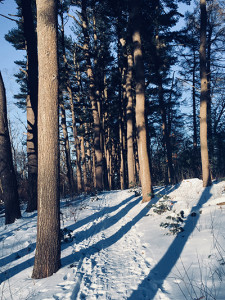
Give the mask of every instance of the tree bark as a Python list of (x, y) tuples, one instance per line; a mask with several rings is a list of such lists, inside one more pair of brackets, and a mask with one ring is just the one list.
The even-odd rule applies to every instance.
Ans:
[(82, 178), (81, 165), (80, 148), (80, 144), (77, 129), (76, 121), (75, 110), (72, 94), (72, 90), (67, 85), (67, 88), (69, 92), (70, 105), (72, 117), (72, 126), (74, 141), (74, 143), (76, 151), (76, 166), (77, 184), (77, 191), (79, 194), (82, 190)]
[(81, 153), (81, 163), (82, 161), (81, 167), (83, 171), (83, 179), (84, 191), (87, 192), (87, 188), (88, 184), (87, 179), (87, 174), (86, 161), (85, 148), (84, 141), (84, 137), (82, 136), (80, 137)]
[(196, 58), (195, 49), (193, 49), (193, 53), (194, 57), (192, 75), (192, 100), (193, 118), (193, 164), (192, 162), (194, 175), (197, 179), (199, 177), (198, 164), (197, 160), (198, 156), (197, 141), (197, 122), (196, 117), (197, 119), (196, 112), (196, 73)]
[[(72, 126), (74, 141), (75, 148), (76, 150), (76, 161), (77, 189), (78, 195), (82, 190), (82, 178), (80, 152), (80, 144), (78, 135), (77, 130), (76, 118), (74, 104), (74, 100), (72, 91), (71, 84), (69, 77), (69, 68), (67, 59), (66, 55), (65, 46), (64, 24), (63, 14), (63, 10), (61, 10), (61, 15), (60, 13), (61, 21), (61, 36), (62, 48), (64, 65), (65, 69), (66, 81), (66, 86), (69, 97), (70, 102), (70, 106), (72, 117)], [(74, 52), (74, 64), (76, 68), (77, 73), (78, 72), (77, 68), (78, 68), (76, 61), (76, 56)]]
[(61, 113), (61, 124), (63, 132), (64, 140), (64, 144), (66, 157), (67, 175), (69, 185), (70, 193), (73, 195), (75, 192), (75, 185), (74, 181), (73, 172), (71, 161), (70, 149), (70, 145), (68, 135), (66, 120), (66, 116), (64, 104), (62, 103), (60, 103)]
[(92, 171), (93, 185), (94, 189), (97, 189), (97, 184), (96, 169), (96, 162), (95, 155), (95, 151), (94, 146), (92, 141), (92, 152), (91, 150), (92, 158), (92, 167), (93, 165)]
[(102, 96), (102, 101), (104, 101), (104, 108), (105, 108), (102, 115), (102, 128), (103, 152), (103, 173), (104, 185), (104, 189), (109, 190), (110, 190), (109, 185), (109, 177), (108, 170), (109, 172), (107, 157), (107, 153), (108, 133), (108, 129), (109, 129), (106, 124), (107, 124), (108, 120), (108, 108), (107, 110), (108, 102), (108, 97), (107, 84), (105, 71), (103, 71), (103, 79), (104, 77), (103, 83), (104, 89), (103, 87)]
[(208, 27), (209, 27), (207, 37), (207, 54), (206, 63), (207, 83), (207, 130), (208, 141), (209, 155), (209, 161), (211, 162), (213, 161), (214, 153), (213, 133), (212, 126), (212, 106), (211, 87), (211, 48), (212, 40), (211, 42), (212, 36), (212, 27), (210, 23)]
[(31, 212), (35, 210), (37, 210), (37, 179), (38, 167), (37, 146), (37, 130), (36, 126), (37, 121), (36, 119), (37, 115), (35, 116), (34, 110), (32, 107), (30, 99), (30, 95), (28, 95), (27, 98), (27, 147), (28, 169), (28, 201), (26, 210), (27, 212)]
[(124, 190), (125, 186), (125, 167), (124, 138), (124, 104), (123, 85), (125, 74), (125, 67), (123, 63), (123, 58), (121, 55), (121, 53), (125, 45), (125, 41), (121, 36), (121, 18), (119, 17), (117, 21), (117, 40), (118, 38), (117, 47), (117, 57), (118, 63), (119, 85), (119, 89), (118, 96), (120, 105), (119, 112), (119, 146), (120, 158), (119, 160), (120, 164), (120, 168), (119, 172), (120, 176), (120, 189)]
[(109, 145), (107, 145), (106, 156), (107, 168), (108, 180), (109, 190), (113, 189), (112, 188), (112, 157), (111, 152), (109, 148)]
[(200, 103), (200, 136), (201, 154), (202, 170), (203, 186), (205, 187), (210, 185), (211, 183), (209, 167), (208, 143), (207, 138), (207, 110), (208, 90), (206, 66), (206, 35), (207, 17), (206, 4), (206, 0), (200, 0), (201, 21), (200, 28), (200, 71), (201, 86)]
[[(156, 74), (157, 78), (158, 90), (159, 104), (162, 121), (163, 144), (163, 145), (165, 149), (167, 161), (166, 180), (166, 184), (172, 184), (176, 183), (176, 179), (172, 158), (172, 151), (170, 137), (168, 128), (167, 115), (164, 98), (163, 81), (162, 67), (163, 63), (161, 56), (160, 50), (161, 46), (159, 36), (159, 25), (157, 20), (156, 33), (155, 41), (156, 43)], [(157, 19), (159, 16), (159, 1), (157, 1), (156, 12), (157, 10)]]
[(16, 174), (15, 173), (13, 163), (11, 146), (8, 126), (7, 113), (6, 96), (5, 89), (1, 73), (0, 71), (0, 194), (4, 203), (5, 209), (5, 224), (10, 224), (21, 217), (20, 207), (18, 194)]
[(131, 0), (131, 17), (132, 37), (134, 50), (133, 54), (134, 58), (134, 64), (136, 84), (135, 90), (136, 92), (136, 123), (137, 131), (138, 153), (138, 158), (140, 169), (140, 175), (142, 190), (143, 199), (142, 202), (148, 202), (152, 197), (153, 190), (152, 187), (150, 170), (149, 161), (147, 150), (146, 130), (145, 119), (145, 86), (144, 67), (142, 49), (141, 43), (140, 26), (140, 5), (137, 0)]
[(197, 153), (197, 129), (196, 112), (196, 83), (195, 79), (196, 75), (195, 76), (196, 70), (196, 58), (195, 51), (194, 49), (193, 54), (194, 56), (192, 76), (192, 97), (193, 115), (193, 145), (194, 153)]
[(128, 66), (126, 78), (126, 89), (127, 103), (126, 110), (127, 130), (127, 155), (128, 175), (128, 186), (129, 188), (133, 187), (136, 183), (135, 174), (135, 167), (134, 152), (133, 125), (133, 106), (132, 85), (132, 80), (133, 58), (131, 53), (127, 53), (127, 60)]
[(84, 125), (86, 140), (86, 148), (87, 164), (86, 166), (87, 170), (88, 184), (88, 190), (91, 191), (89, 190), (93, 189), (93, 182), (92, 165), (92, 161), (91, 148), (89, 140), (88, 129), (88, 125), (86, 122)]
[(123, 139), (123, 135), (122, 130), (123, 132), (122, 125), (122, 121), (120, 118), (119, 131), (119, 143), (120, 159), (120, 188), (122, 191), (125, 187), (125, 178), (124, 180), (125, 175), (125, 171), (124, 164), (125, 164), (124, 159), (124, 154)]
[(92, 69), (90, 56), (89, 43), (88, 25), (86, 8), (87, 4), (87, 0), (82, 0), (82, 27), (84, 38), (84, 42), (83, 46), (86, 63), (86, 70), (89, 80), (89, 98), (91, 103), (93, 120), (94, 140), (95, 163), (96, 188), (99, 190), (103, 190), (103, 159), (102, 150), (100, 144), (100, 118), (98, 110), (97, 103), (95, 95), (95, 84), (94, 77)]
[(160, 74), (158, 74), (158, 84), (159, 102), (161, 115), (162, 119), (162, 123), (163, 139), (164, 145), (166, 149), (167, 162), (168, 170), (168, 178), (169, 184), (174, 184), (176, 183), (176, 179), (172, 161), (172, 152), (170, 140), (167, 123), (166, 116), (166, 112), (165, 105), (163, 97), (164, 97), (163, 92), (162, 79)]
[(39, 85), (38, 114), (38, 207), (37, 242), (34, 266), (32, 277), (36, 279), (50, 276), (60, 268), (60, 226), (59, 203), (59, 156), (58, 133), (58, 74), (57, 41), (57, 8), (56, 1), (52, 0), (37, 0), (37, 24), (38, 46)]

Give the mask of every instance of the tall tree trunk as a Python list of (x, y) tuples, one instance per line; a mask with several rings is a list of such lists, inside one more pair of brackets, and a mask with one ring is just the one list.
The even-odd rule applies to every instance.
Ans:
[(136, 85), (135, 89), (136, 93), (136, 124), (137, 130), (138, 152), (138, 158), (140, 169), (140, 175), (142, 190), (143, 199), (142, 202), (151, 201), (153, 191), (152, 187), (150, 170), (148, 154), (147, 149), (146, 130), (145, 119), (145, 86), (144, 67), (142, 51), (140, 29), (140, 12), (141, 6), (138, 0), (131, 0), (131, 18), (132, 32), (132, 36), (134, 51), (133, 55), (134, 57), (134, 62)]
[[(167, 117), (167, 113), (165, 105), (164, 96), (163, 83), (162, 66), (163, 62), (160, 56), (160, 50), (161, 44), (160, 46), (159, 31), (159, 25), (157, 22), (156, 31), (156, 60), (157, 76), (158, 88), (158, 92), (160, 111), (162, 119), (163, 142), (163, 144), (165, 148), (167, 160), (166, 182), (167, 185), (167, 181), (168, 179), (168, 183), (172, 184), (176, 183), (176, 178), (172, 160), (172, 151), (169, 133), (168, 126)], [(159, 11), (159, 1), (156, 2), (158, 2), (156, 7), (157, 13), (158, 14), (159, 14), (158, 9)]]
[(87, 162), (87, 166), (86, 164), (87, 170), (88, 184), (88, 188), (91, 189), (93, 188), (93, 183), (92, 164), (91, 147), (89, 142), (88, 125), (86, 122), (84, 125), (86, 140), (86, 150)]
[(112, 157), (111, 152), (109, 148), (109, 145), (107, 145), (106, 156), (107, 168), (108, 176), (108, 180), (109, 190), (113, 189), (112, 188)]
[(85, 148), (84, 141), (84, 137), (82, 136), (80, 137), (81, 153), (81, 160), (82, 164), (81, 165), (83, 172), (83, 177), (84, 191), (87, 192), (87, 184), (88, 186), (87, 180), (87, 176), (86, 161)]
[(168, 173), (168, 180), (170, 184), (172, 184), (176, 183), (176, 179), (172, 161), (172, 152), (170, 140), (167, 123), (166, 116), (166, 112), (165, 105), (163, 97), (164, 97), (163, 92), (162, 79), (160, 74), (158, 74), (158, 78), (159, 86), (158, 84), (159, 101), (160, 109), (162, 120), (163, 140), (166, 152), (167, 159)]
[[(134, 135), (134, 154), (135, 166), (136, 182), (140, 184), (140, 170), (138, 158), (138, 151), (137, 138), (137, 134), (136, 134)], [(136, 131), (136, 130), (135, 131), (135, 133), (137, 132)], [(137, 129), (135, 128), (134, 128), (134, 129)]]
[(79, 194), (82, 190), (82, 175), (81, 166), (80, 147), (80, 143), (78, 135), (76, 122), (75, 109), (72, 95), (72, 91), (71, 89), (67, 87), (69, 91), (70, 105), (72, 117), (72, 126), (74, 141), (76, 152), (76, 166), (77, 184), (77, 191)]
[(66, 116), (64, 104), (62, 103), (60, 103), (61, 113), (61, 124), (63, 132), (64, 140), (65, 153), (66, 157), (67, 175), (69, 185), (70, 193), (73, 194), (75, 193), (75, 185), (73, 175), (73, 171), (71, 161), (70, 149), (70, 145), (68, 135), (66, 120)]
[(33, 110), (30, 99), (30, 95), (28, 95), (27, 98), (27, 147), (28, 169), (28, 200), (26, 212), (31, 212), (37, 209), (37, 181), (38, 165), (37, 148), (36, 150), (37, 144), (37, 131), (36, 124), (37, 122), (36, 117)]
[(212, 124), (212, 105), (211, 86), (211, 46), (212, 40), (211, 42), (212, 36), (212, 27), (211, 25), (207, 26), (209, 27), (207, 38), (207, 54), (206, 63), (207, 83), (207, 127), (208, 141), (209, 155), (209, 159), (211, 163), (213, 161), (214, 151), (213, 135)]
[(195, 76), (196, 68), (196, 59), (195, 50), (194, 52), (193, 70), (192, 73), (192, 97), (193, 115), (193, 143), (194, 153), (196, 153), (197, 145), (197, 129), (196, 112), (196, 83), (195, 79), (196, 75)]
[(37, 116), (38, 94), (38, 70), (37, 47), (37, 39), (34, 24), (31, 0), (22, 0), (21, 2), (23, 23), (24, 34), (26, 42), (27, 60), (27, 83), (28, 87), (27, 108), (27, 146), (28, 168), (28, 195), (29, 193), (27, 209), (28, 213), (37, 209), (37, 176), (38, 168), (37, 164), (38, 160), (37, 155)]
[(105, 109), (102, 118), (102, 132), (103, 146), (104, 152), (103, 150), (104, 156), (103, 155), (104, 177), (104, 187), (106, 190), (110, 190), (109, 185), (109, 177), (108, 170), (109, 172), (107, 157), (107, 148), (108, 138), (107, 133), (108, 135), (108, 129), (106, 124), (108, 120), (107, 105), (108, 99), (108, 95), (106, 77), (105, 72), (102, 73), (104, 73), (103, 75), (104, 79), (103, 81), (104, 87), (102, 93), (102, 100), (103, 100), (105, 104)]
[(195, 177), (199, 177), (199, 174), (197, 164), (197, 153), (198, 155), (197, 146), (197, 127), (196, 104), (196, 79), (195, 81), (196, 73), (196, 58), (195, 49), (193, 49), (193, 53), (194, 57), (192, 75), (192, 100), (193, 118), (193, 167), (194, 175)]
[[(65, 44), (64, 26), (63, 9), (61, 9), (61, 15), (60, 13), (61, 23), (61, 38), (63, 57), (64, 65), (65, 69), (66, 81), (66, 86), (69, 97), (70, 102), (70, 106), (72, 118), (72, 126), (74, 141), (76, 153), (76, 172), (77, 178), (76, 176), (77, 185), (77, 189), (78, 195), (82, 190), (82, 175), (81, 168), (80, 147), (80, 143), (77, 131), (76, 117), (75, 113), (74, 100), (72, 91), (71, 84), (69, 77), (69, 67), (66, 55)], [(76, 68), (77, 73), (78, 72), (77, 68), (76, 56), (74, 52), (74, 64)]]
[(86, 60), (86, 70), (89, 80), (89, 96), (91, 104), (92, 110), (93, 119), (94, 141), (95, 163), (96, 188), (99, 190), (103, 190), (103, 159), (102, 150), (100, 144), (100, 118), (98, 110), (97, 103), (95, 95), (95, 84), (94, 77), (91, 65), (91, 63), (89, 45), (88, 23), (87, 18), (87, 14), (86, 10), (87, 2), (86, 0), (82, 0), (82, 27), (84, 38), (84, 43), (83, 45), (85, 58)]
[(8, 126), (7, 113), (6, 96), (5, 89), (1, 73), (0, 71), (0, 191), (1, 199), (3, 200), (5, 208), (5, 224), (9, 224), (13, 222), (21, 217), (19, 201), (17, 186), (17, 182), (16, 175), (14, 169), (13, 163), (11, 146)]
[(119, 129), (119, 142), (120, 158), (120, 188), (122, 191), (125, 187), (125, 182), (124, 178), (125, 176), (124, 172), (125, 174), (124, 165), (124, 154), (123, 143), (122, 126), (122, 120), (120, 120)]
[(201, 86), (200, 105), (200, 136), (201, 154), (202, 170), (203, 186), (205, 187), (210, 185), (211, 183), (209, 167), (208, 143), (207, 140), (207, 106), (208, 94), (207, 87), (208, 87), (207, 83), (206, 60), (206, 35), (207, 17), (206, 4), (206, 0), (200, 0), (201, 21), (200, 28), (200, 71)]
[(135, 175), (135, 167), (134, 152), (133, 125), (133, 106), (132, 85), (132, 76), (133, 62), (133, 58), (131, 53), (127, 53), (127, 60), (128, 66), (126, 78), (126, 87), (127, 105), (126, 110), (127, 130), (127, 155), (128, 175), (128, 184), (129, 188), (135, 185), (136, 184)]
[(115, 176), (117, 165), (116, 166), (117, 158), (117, 154), (115, 142), (113, 140), (112, 146), (111, 163), (112, 168), (111, 169), (111, 185), (112, 189), (113, 189), (117, 188), (117, 184)]
[(60, 268), (60, 226), (59, 203), (59, 162), (58, 113), (58, 74), (57, 41), (57, 8), (56, 1), (52, 0), (37, 0), (37, 19), (38, 51), (39, 80), (38, 119), (38, 210), (37, 237), (37, 242), (34, 267), (32, 277), (37, 279), (50, 276)]
[[(92, 156), (92, 167), (93, 165), (92, 171), (93, 185), (94, 189), (97, 189), (97, 184), (96, 169), (96, 163), (95, 154), (95, 150), (94, 146), (92, 146), (92, 152), (91, 150)], [(93, 145), (93, 143), (91, 144)]]
[(123, 83), (125, 71), (125, 67), (124, 67), (122, 58), (120, 53), (121, 53), (123, 48), (125, 44), (125, 40), (121, 37), (121, 19), (119, 16), (117, 23), (117, 37), (118, 35), (117, 50), (118, 69), (119, 77), (119, 91), (118, 95), (120, 108), (119, 109), (119, 144), (120, 160), (119, 158), (120, 164), (120, 172), (119, 170), (120, 178), (120, 189), (124, 189), (125, 187), (125, 169), (124, 148), (123, 140), (124, 130), (124, 105), (123, 100), (124, 102), (123, 93)]

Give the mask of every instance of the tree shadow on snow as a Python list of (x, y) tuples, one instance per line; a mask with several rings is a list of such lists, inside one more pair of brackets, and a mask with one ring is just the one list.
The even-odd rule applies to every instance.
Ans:
[(8, 268), (0, 273), (0, 284), (4, 281), (8, 280), (9, 279), (15, 275), (28, 268), (34, 265), (34, 256), (30, 258), (17, 265), (14, 266), (8, 269)]
[(92, 223), (94, 224), (89, 228), (82, 231), (77, 232), (75, 235), (75, 241), (80, 243), (81, 242), (85, 239), (86, 239), (98, 233), (103, 230), (107, 229), (115, 224), (121, 219), (135, 206), (139, 203), (140, 203), (140, 197), (134, 199), (134, 196), (131, 196), (124, 201), (119, 205), (112, 207), (108, 207), (102, 210), (101, 211), (99, 215), (98, 213), (98, 218), (100, 218), (114, 211), (124, 205), (124, 202), (128, 204), (122, 208), (119, 212), (112, 216), (108, 218), (107, 217), (100, 221), (100, 222), (96, 224)]
[[(133, 195), (124, 200), (120, 203), (115, 206), (111, 207), (107, 207), (83, 220), (79, 221), (73, 225), (67, 228), (73, 231), (77, 228), (82, 226), (83, 225), (88, 222), (93, 221), (106, 215), (120, 208), (124, 205), (127, 204), (125, 207), (120, 210), (117, 214), (112, 216), (112, 217), (104, 219), (100, 222), (83, 231), (77, 232), (74, 239), (78, 242), (84, 241), (83, 240), (88, 238), (104, 229), (104, 230), (112, 226), (118, 222), (121, 219), (135, 206), (140, 202), (141, 198), (142, 197), (140, 197), (133, 201), (133, 199), (136, 197)], [(155, 195), (157, 196), (157, 194), (163, 195), (167, 194), (171, 192), (179, 187), (179, 184), (178, 184), (174, 186), (168, 186), (164, 187), (156, 188), (154, 190)], [(151, 205), (156, 203), (158, 201), (157, 197), (154, 197), (151, 201)]]
[(78, 221), (74, 224), (67, 227), (68, 229), (73, 231), (85, 225), (90, 222), (94, 222), (97, 219), (103, 216), (104, 215), (112, 212), (115, 211), (123, 205), (124, 205), (129, 202), (134, 198), (134, 195), (132, 195), (124, 200), (120, 203), (114, 206), (108, 207), (106, 207), (99, 211), (85, 218)]
[[(121, 239), (125, 234), (129, 232), (132, 227), (148, 213), (151, 208), (153, 204), (156, 204), (158, 200), (157, 193), (166, 194), (178, 188), (180, 184), (176, 184), (178, 185), (163, 188), (159, 188), (158, 191), (156, 189), (156, 196), (131, 220), (120, 228), (116, 233), (109, 237), (101, 240), (87, 248), (81, 250), (77, 252), (66, 257), (62, 258), (62, 266), (71, 265), (71, 267), (78, 264), (78, 265), (82, 264), (83, 259), (111, 246)], [(94, 225), (89, 229), (83, 232), (78, 233), (75, 237), (78, 242), (80, 242), (79, 237), (83, 240), (86, 236), (86, 232), (89, 237), (115, 224), (120, 220), (135, 206), (141, 201), (142, 197), (138, 197), (138, 198), (134, 200), (134, 196), (131, 196), (120, 203), (114, 207), (108, 207), (97, 213), (98, 217), (102, 216), (102, 213), (109, 213), (113, 209), (121, 207), (124, 203), (128, 203), (125, 207), (120, 210), (117, 214), (105, 219), (97, 225)], [(73, 227), (70, 228), (73, 229)]]
[[(129, 211), (141, 201), (141, 197), (136, 197), (132, 195), (113, 207), (106, 207), (99, 211), (81, 220), (78, 221), (73, 225), (67, 227), (73, 231), (90, 222), (94, 222), (105, 215), (111, 213), (124, 206), (119, 212), (112, 216), (103, 220), (96, 224), (94, 224), (87, 230), (78, 232), (75, 236), (75, 244), (104, 230), (119, 222)], [(111, 246), (119, 240), (141, 219), (148, 213), (151, 208), (151, 205), (154, 204), (158, 201), (158, 197), (154, 197), (149, 204), (148, 204), (130, 221), (121, 227), (116, 233), (109, 237), (101, 240), (89, 247), (61, 259), (62, 267), (80, 262), (82, 263), (84, 257), (89, 257), (98, 252)], [(18, 260), (34, 251), (36, 243), (31, 243), (28, 247), (18, 250), (0, 259), (0, 283), (14, 276), (27, 268), (31, 267), (34, 263), (34, 255), (26, 260), (11, 267), (7, 267), (4, 271), (4, 266), (8, 264), (13, 263), (18, 259)], [(179, 187), (179, 185), (171, 187), (160, 188), (156, 193), (160, 191), (160, 194), (168, 193)], [(62, 243), (62, 251), (71, 246), (71, 243)], [(22, 224), (19, 228), (23, 226)], [(30, 216), (26, 218), (32, 217)]]
[[(28, 221), (28, 222), (20, 224), (16, 227), (16, 223), (5, 225), (7, 226), (11, 226), (12, 224), (13, 228), (13, 229), (7, 232), (1, 233), (0, 236), (0, 242), (4, 241), (5, 238), (13, 235), (15, 231), (17, 231), (21, 230), (21, 229), (26, 227), (26, 225), (30, 224), (30, 221)], [(22, 218), (23, 220), (27, 219), (31, 219), (37, 216), (37, 213), (32, 213), (32, 215), (24, 216)], [(21, 220), (22, 219), (18, 220), (21, 221)], [(3, 217), (5, 217), (4, 215)]]
[[(62, 259), (62, 265), (64, 266), (78, 262), (85, 257), (89, 257), (100, 251), (109, 247), (114, 244), (122, 238), (139, 220), (147, 214), (150, 209), (151, 205), (146, 205), (133, 219), (121, 227), (116, 233), (109, 237), (101, 240), (99, 241), (95, 244), (81, 250)], [(126, 210), (122, 213), (117, 215), (116, 218), (116, 222), (114, 222), (114, 223), (118, 222), (129, 210), (128, 208), (128, 211)], [(142, 197), (138, 197), (134, 202), (129, 205), (130, 209), (136, 205), (140, 202), (141, 198)], [(110, 222), (110, 217), (106, 222)], [(115, 217), (114, 215), (112, 218)]]
[[(10, 263), (14, 264), (14, 262), (29, 254), (35, 250), (36, 243), (33, 243), (28, 246), (24, 248), (19, 250), (15, 249), (15, 251), (8, 255), (4, 257), (0, 258), (0, 283), (11, 278), (25, 269), (28, 268), (34, 264), (34, 256), (26, 260), (11, 267), (4, 268), (4, 266), (10, 264)], [(130, 203), (131, 200), (135, 198), (133, 194), (132, 196), (127, 198), (123, 201), (117, 205), (110, 207), (103, 208), (102, 210), (76, 222), (75, 224), (68, 227), (68, 229), (73, 230), (73, 231), (77, 229), (90, 222), (94, 222), (97, 219), (103, 216), (116, 210), (122, 206), (128, 203), (127, 208), (125, 206), (124, 210), (125, 210), (124, 214), (130, 210), (133, 206), (140, 202), (140, 198), (138, 201), (136, 199), (134, 204)], [(79, 237), (81, 241), (85, 238), (97, 233), (101, 230), (102, 226), (106, 226), (108, 225), (101, 222), (94, 226), (83, 232), (79, 232)], [(25, 223), (16, 228), (9, 232), (9, 235), (12, 235), (14, 231), (16, 231), (22, 228), (28, 224)], [(71, 243), (62, 243), (62, 251), (71, 246)], [(78, 241), (77, 236), (75, 242), (76, 243)], [(122, 212), (119, 216), (122, 217)], [(30, 217), (24, 217), (29, 219)], [(117, 220), (120, 217), (118, 216)], [(7, 235), (8, 237), (8, 232)]]
[(150, 272), (148, 276), (142, 281), (137, 290), (133, 291), (132, 295), (128, 298), (129, 300), (144, 299), (152, 300), (156, 295), (159, 289), (163, 291), (163, 283), (177, 262), (190, 236), (194, 230), (196, 226), (200, 216), (198, 212), (205, 203), (209, 200), (212, 195), (210, 192), (212, 186), (205, 188), (196, 206), (192, 207), (191, 213), (189, 215), (186, 220), (183, 228), (184, 232), (178, 234), (175, 238), (170, 246), (162, 258)]

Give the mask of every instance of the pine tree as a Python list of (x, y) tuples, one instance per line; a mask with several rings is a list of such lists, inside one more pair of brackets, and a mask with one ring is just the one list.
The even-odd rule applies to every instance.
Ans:
[(17, 182), (16, 175), (14, 169), (12, 155), (10, 139), (8, 125), (7, 113), (6, 96), (5, 89), (1, 73), (0, 71), (0, 184), (1, 188), (0, 192), (4, 203), (5, 209), (5, 224), (14, 223), (15, 219), (19, 219), (21, 216), (19, 200), (17, 186)]
[(95, 166), (96, 186), (97, 190), (103, 190), (103, 157), (100, 140), (100, 134), (101, 128), (99, 111), (97, 106), (95, 84), (94, 75), (91, 63), (90, 54), (90, 44), (89, 46), (90, 39), (88, 31), (87, 7), (87, 0), (82, 0), (82, 6), (81, 4), (82, 12), (81, 10), (82, 20), (82, 29), (84, 38), (84, 42), (83, 46), (86, 63), (86, 71), (88, 76), (89, 82), (89, 97), (92, 108), (93, 120), (94, 142), (95, 160), (96, 158)]
[(18, 50), (26, 50), (26, 59), (22, 61), (16, 61), (15, 63), (21, 67), (21, 71), (15, 75), (20, 86), (20, 93), (14, 96), (17, 101), (17, 105), (22, 108), (26, 107), (27, 113), (27, 147), (28, 169), (28, 200), (27, 211), (32, 211), (37, 209), (37, 110), (38, 88), (38, 76), (37, 53), (37, 45), (35, 17), (35, 2), (32, 0), (17, 0), (16, 2), (18, 6), (18, 15), (19, 21), (17, 21), (17, 27), (12, 29), (4, 38), (9, 42)]
[(147, 148), (145, 117), (145, 86), (144, 67), (142, 51), (140, 29), (140, 13), (141, 5), (135, 0), (131, 0), (131, 19), (132, 37), (134, 50), (133, 54), (134, 60), (135, 76), (136, 88), (135, 86), (136, 96), (136, 125), (137, 129), (138, 151), (138, 159), (140, 167), (140, 175), (142, 190), (143, 199), (142, 202), (151, 201), (153, 191), (151, 182), (151, 178)]
[(37, 23), (38, 45), (39, 88), (38, 111), (38, 180), (38, 213), (37, 236), (37, 242), (34, 267), (32, 277), (35, 278), (44, 278), (50, 276), (58, 270), (60, 266), (60, 228), (59, 205), (59, 159), (58, 136), (58, 72), (57, 37), (57, 9), (55, 0), (48, 1), (37, 0)]
[(126, 88), (127, 104), (126, 108), (127, 128), (127, 154), (128, 176), (128, 184), (130, 188), (136, 184), (135, 173), (135, 167), (134, 146), (134, 141), (133, 137), (134, 133), (133, 118), (134, 111), (132, 86), (133, 72), (133, 58), (130, 50), (128, 46), (127, 61), (128, 68), (127, 66), (126, 83)]
[(26, 47), (27, 57), (27, 85), (28, 89), (27, 102), (27, 146), (28, 168), (28, 183), (29, 195), (28, 200), (27, 211), (29, 212), (33, 211), (37, 209), (37, 155), (37, 116), (38, 94), (38, 72), (37, 49), (37, 40), (36, 36), (34, 20), (33, 21), (32, 0), (21, 0), (23, 27), (24, 34)]
[(181, 74), (185, 84), (191, 87), (192, 109), (192, 115), (191, 113), (192, 121), (192, 133), (193, 131), (192, 140), (193, 149), (191, 153), (190, 152), (191, 157), (192, 165), (191, 165), (193, 176), (198, 178), (200, 175), (200, 155), (198, 138), (199, 126), (199, 121), (197, 117), (198, 112), (199, 90), (199, 84), (198, 80), (199, 76), (199, 35), (197, 7), (192, 13), (188, 13), (185, 18), (186, 24), (183, 31), (181, 33), (181, 38), (180, 42), (184, 47), (182, 55), (182, 59), (180, 59), (180, 64), (182, 69)]

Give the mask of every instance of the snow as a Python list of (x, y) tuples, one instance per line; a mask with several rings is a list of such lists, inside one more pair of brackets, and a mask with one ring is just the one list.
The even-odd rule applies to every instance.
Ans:
[(82, 196), (72, 199), (62, 199), (61, 204), (61, 227), (65, 229), (61, 256), (62, 267), (57, 273), (48, 278), (37, 280), (31, 279), (35, 249), (37, 213), (23, 213), (23, 218), (10, 225), (4, 226), (4, 217), (0, 218), (1, 225), (0, 232), (0, 299), (35, 299), (39, 300), (68, 299), (129, 299), (133, 300), (152, 299), (175, 299), (208, 299), (225, 300), (225, 286), (223, 282), (225, 273), (225, 181), (215, 181), (211, 187), (203, 188), (201, 179), (191, 179), (174, 186), (154, 187), (155, 196), (150, 203), (141, 203), (141, 196), (137, 196), (134, 189), (121, 191), (103, 192), (96, 196)]

